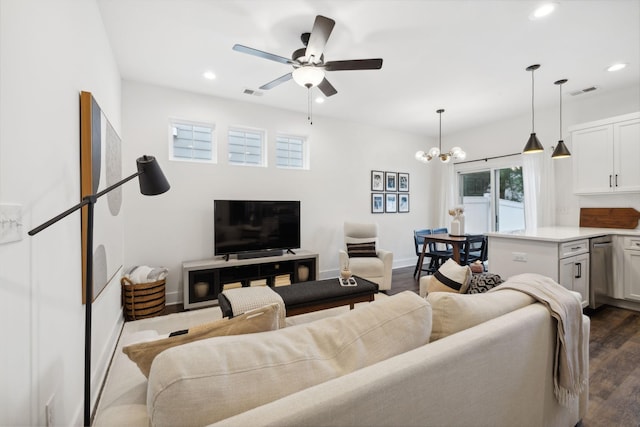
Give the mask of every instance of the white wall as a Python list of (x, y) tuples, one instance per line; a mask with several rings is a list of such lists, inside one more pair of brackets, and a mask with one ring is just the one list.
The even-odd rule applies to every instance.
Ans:
[[(416, 260), (412, 239), (414, 229), (431, 225), (429, 212), (433, 189), (432, 168), (416, 161), (413, 156), (418, 149), (426, 149), (434, 143), (425, 138), (374, 127), (325, 118), (316, 113), (313, 125), (309, 125), (304, 114), (132, 82), (123, 82), (123, 143), (124, 165), (143, 154), (151, 154), (157, 157), (172, 187), (169, 192), (157, 197), (132, 197), (137, 190), (131, 186), (125, 189), (128, 210), (125, 221), (125, 260), (130, 265), (166, 266), (171, 271), (166, 285), (169, 303), (182, 300), (181, 263), (188, 260), (207, 259), (213, 257), (213, 199), (292, 199), (301, 201), (302, 248), (320, 253), (320, 275), (337, 275), (338, 265), (337, 251), (343, 246), (342, 226), (345, 220), (378, 222), (380, 230), (380, 247), (394, 251), (394, 266), (414, 265)], [(219, 162), (215, 165), (168, 161), (168, 118), (174, 118), (215, 123)], [(410, 174), (410, 213), (370, 214), (370, 170), (405, 172)], [(269, 167), (262, 168), (227, 165), (226, 134), (229, 125), (247, 126), (267, 130)], [(311, 152), (311, 168), (307, 171), (276, 169), (273, 165), (275, 156), (274, 141), (276, 131), (307, 136)]]
[[(446, 135), (447, 146), (461, 146), (467, 153), (467, 160), (479, 159), (521, 152), (531, 132), (531, 115), (527, 114), (454, 134)], [(567, 129), (578, 124), (633, 112), (640, 111), (640, 85), (617, 90), (597, 92), (576, 96), (563, 95), (563, 132), (564, 140), (571, 152), (572, 146), (570, 135)], [(555, 196), (556, 212), (556, 224), (560, 225), (575, 226), (579, 224), (579, 207), (633, 207), (640, 210), (640, 194), (579, 196), (573, 194), (573, 179), (572, 158), (553, 160), (556, 188)], [(546, 151), (544, 155), (551, 156), (551, 147), (556, 145), (559, 138), (559, 111), (557, 105), (535, 108), (535, 130)], [(545, 90), (558, 90), (555, 86)]]
[[(0, 311), (3, 341), (0, 353), (0, 425), (45, 425), (45, 404), (54, 396), (52, 407), (55, 425), (76, 425), (82, 422), (84, 339), (84, 307), (81, 302), (80, 233), (80, 216), (75, 213), (34, 237), (26, 236), (27, 231), (77, 203), (79, 199), (79, 91), (86, 90), (92, 92), (116, 129), (120, 129), (120, 78), (103, 27), (97, 6), (93, 0), (1, 0), (0, 5), (0, 203), (22, 204), (24, 240), (0, 245), (0, 298), (4, 307)], [(119, 287), (117, 283), (105, 290), (94, 305), (94, 386), (98, 384), (112, 350), (120, 318)]]

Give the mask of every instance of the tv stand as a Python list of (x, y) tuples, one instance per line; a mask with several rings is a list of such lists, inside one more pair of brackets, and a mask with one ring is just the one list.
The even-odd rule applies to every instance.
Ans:
[(303, 250), (294, 251), (289, 250), (279, 255), (256, 258), (248, 258), (244, 259), (227, 255), (222, 258), (205, 260), (184, 262), (182, 268), (184, 308), (187, 309), (218, 305), (218, 294), (227, 287), (245, 287), (259, 285), (278, 286), (280, 280), (284, 279), (288, 283), (302, 282), (305, 275), (307, 281), (318, 280), (318, 254)]

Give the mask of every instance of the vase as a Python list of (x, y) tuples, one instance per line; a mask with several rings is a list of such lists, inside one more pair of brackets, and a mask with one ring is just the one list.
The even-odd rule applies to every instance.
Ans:
[(196, 298), (203, 298), (208, 295), (209, 289), (209, 283), (205, 282), (198, 282), (193, 285), (194, 294)]
[(352, 274), (350, 270), (346, 269), (342, 269), (340, 273), (341, 278), (345, 280), (349, 279), (350, 278)]
[(299, 267), (298, 265), (298, 281), (301, 282), (307, 281), (309, 278), (309, 267), (304, 265), (300, 265)]
[(462, 234), (461, 231), (461, 224), (457, 216), (451, 221), (450, 234), (454, 236), (458, 236)]

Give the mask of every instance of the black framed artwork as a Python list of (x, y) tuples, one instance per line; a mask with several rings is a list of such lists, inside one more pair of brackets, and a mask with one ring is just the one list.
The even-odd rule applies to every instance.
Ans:
[(395, 193), (386, 193), (385, 196), (385, 212), (389, 213), (393, 213), (397, 212), (397, 194)]
[(398, 191), (403, 192), (409, 192), (409, 174), (407, 173), (398, 173)]
[(399, 194), (398, 195), (398, 212), (402, 213), (406, 213), (409, 212), (410, 197), (409, 194), (405, 194), (401, 193)]
[(384, 194), (382, 193), (372, 193), (371, 196), (371, 213), (384, 213), (385, 203)]
[(384, 173), (385, 172), (372, 170), (371, 173), (371, 191), (384, 191), (385, 182)]
[(385, 172), (385, 191), (389, 192), (393, 192), (397, 191), (397, 173), (393, 172)]

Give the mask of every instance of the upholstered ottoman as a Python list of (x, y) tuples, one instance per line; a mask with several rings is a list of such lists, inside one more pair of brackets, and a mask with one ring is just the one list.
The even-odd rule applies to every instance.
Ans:
[(228, 317), (244, 312), (248, 306), (246, 301), (252, 301), (254, 297), (263, 299), (274, 298), (272, 302), (283, 301), (287, 316), (291, 316), (346, 305), (353, 309), (354, 304), (361, 302), (370, 302), (374, 300), (374, 296), (378, 291), (378, 285), (355, 275), (357, 286), (341, 286), (337, 278), (315, 281), (296, 283), (289, 286), (276, 287), (272, 288), (266, 287), (248, 287), (226, 290), (219, 294), (218, 299), (223, 316)]

